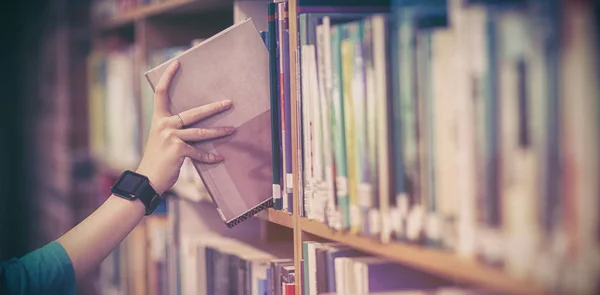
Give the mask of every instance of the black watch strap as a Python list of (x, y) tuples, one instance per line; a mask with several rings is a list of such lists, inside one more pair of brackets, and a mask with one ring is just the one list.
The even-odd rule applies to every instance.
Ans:
[(145, 181), (138, 189), (136, 192), (136, 197), (138, 197), (145, 207), (146, 211), (145, 215), (151, 215), (161, 202), (161, 198), (152, 187), (148, 181)]

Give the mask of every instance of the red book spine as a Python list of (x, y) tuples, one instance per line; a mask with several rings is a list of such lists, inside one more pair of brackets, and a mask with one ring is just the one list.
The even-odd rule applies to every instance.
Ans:
[(295, 295), (295, 283), (290, 283), (292, 284), (285, 284), (285, 294), (288, 295)]

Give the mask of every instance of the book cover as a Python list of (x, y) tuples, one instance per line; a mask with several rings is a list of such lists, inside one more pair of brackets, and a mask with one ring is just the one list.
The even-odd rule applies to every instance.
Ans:
[[(247, 19), (198, 44), (177, 57), (181, 67), (173, 78), (169, 91), (171, 102), (171, 110), (174, 114), (213, 102), (229, 99), (233, 101), (233, 108), (187, 127), (204, 128), (223, 126), (234, 126), (237, 132), (231, 136), (206, 142), (193, 143), (195, 147), (203, 151), (222, 155), (225, 160), (215, 164), (193, 162), (227, 227), (232, 227), (273, 204), (272, 194), (271, 132), (269, 92), (269, 56), (259, 33), (251, 19)], [(169, 61), (149, 71), (145, 74), (153, 90), (165, 69), (171, 63)]]

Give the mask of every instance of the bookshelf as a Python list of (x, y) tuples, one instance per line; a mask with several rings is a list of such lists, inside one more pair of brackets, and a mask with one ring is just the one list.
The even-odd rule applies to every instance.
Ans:
[[(459, 284), (485, 286), (502, 294), (548, 294), (536, 284), (512, 277), (499, 270), (485, 266), (475, 261), (459, 257), (446, 251), (433, 249), (404, 243), (383, 243), (372, 238), (335, 230), (320, 222), (288, 214), (271, 208), (259, 214), (258, 218), (293, 229), (295, 233), (309, 240), (316, 238), (341, 243), (362, 251), (394, 261), (446, 277)], [(301, 254), (301, 246), (295, 242), (295, 248), (300, 247)]]
[[(540, 284), (513, 276), (503, 269), (485, 264), (472, 257), (464, 257), (455, 251), (394, 240), (385, 243), (374, 237), (342, 230), (337, 230), (319, 221), (302, 216), (298, 213), (303, 211), (299, 179), (298, 161), (303, 156), (298, 154), (303, 142), (299, 142), (298, 91), (302, 85), (297, 85), (296, 74), (299, 70), (295, 61), (299, 59), (298, 38), (289, 38), (289, 57), (291, 117), (292, 142), (291, 151), (293, 190), (293, 214), (270, 208), (256, 215), (253, 219), (276, 225), (291, 233), (291, 238), (285, 235), (288, 243), (293, 249), (295, 270), (300, 270), (303, 258), (303, 242), (316, 240), (336, 242), (360, 251), (448, 279), (461, 286), (481, 287), (500, 294), (527, 295), (553, 294)], [(149, 58), (151, 50), (162, 47), (189, 45), (185, 42), (194, 38), (206, 38), (233, 23), (232, 19), (222, 19), (213, 15), (218, 11), (220, 16), (229, 15), (236, 1), (208, 0), (172, 0), (143, 6), (133, 9), (108, 20), (94, 24), (94, 31), (99, 37), (98, 45), (107, 35), (118, 34), (133, 27), (133, 44), (137, 47), (135, 57), (135, 72), (140, 74), (147, 68), (143, 61)], [(299, 27), (297, 15), (297, 0), (288, 0), (289, 32), (290, 36), (299, 36)], [(99, 159), (98, 163), (102, 172), (117, 176), (123, 170), (110, 165)], [(137, 109), (141, 108), (143, 80), (134, 86)], [(193, 203), (211, 203), (195, 197), (193, 192), (185, 198)], [(296, 294), (302, 294), (300, 284), (296, 284)]]

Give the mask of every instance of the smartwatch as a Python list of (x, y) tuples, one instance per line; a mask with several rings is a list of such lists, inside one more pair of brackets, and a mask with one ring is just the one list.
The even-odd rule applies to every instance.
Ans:
[(145, 214), (146, 216), (152, 214), (161, 202), (161, 198), (152, 187), (147, 177), (143, 175), (127, 170), (121, 174), (121, 175), (116, 182), (111, 188), (112, 193), (118, 196), (131, 201), (138, 199), (144, 204), (146, 213)]

